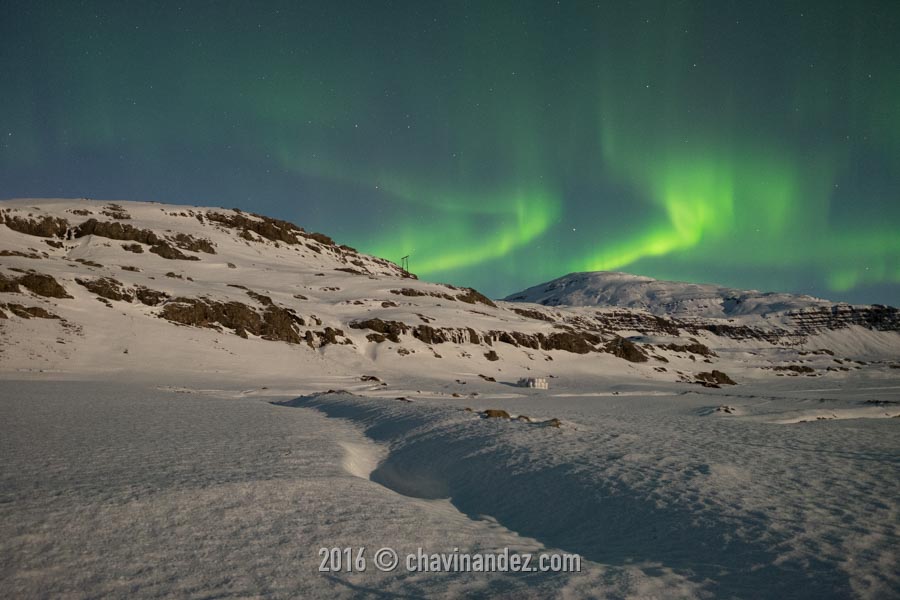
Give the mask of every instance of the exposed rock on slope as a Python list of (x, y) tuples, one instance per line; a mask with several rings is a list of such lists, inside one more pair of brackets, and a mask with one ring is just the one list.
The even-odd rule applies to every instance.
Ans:
[[(692, 299), (672, 288), (650, 308), (563, 307), (493, 301), (471, 288), (419, 281), (391, 261), (367, 255), (289, 222), (238, 211), (124, 202), (115, 204), (88, 201), (30, 200), (2, 202), (0, 234), (0, 301), (6, 307), (3, 327), (21, 337), (22, 344), (41, 343), (41, 334), (18, 323), (47, 311), (72, 327), (60, 333), (61, 345), (73, 335), (137, 336), (130, 344), (133, 350), (166, 340), (149, 353), (163, 361), (166, 345), (194, 343), (229, 346), (228, 357), (264, 353), (269, 361), (277, 359), (277, 344), (263, 344), (273, 350), (259, 350), (256, 341), (289, 343), (297, 361), (389, 361), (419, 365), (440, 358), (441, 369), (518, 371), (578, 364), (589, 369), (608, 361), (646, 377), (683, 381), (702, 381), (696, 366), (728, 360), (719, 349), (788, 349), (806, 344), (820, 332), (859, 326), (890, 332), (896, 328), (897, 310), (885, 307), (842, 307), (785, 301), (791, 310), (763, 316), (754, 309), (743, 315), (735, 313), (738, 302), (724, 298), (713, 308), (708, 294)], [(847, 348), (892, 349), (896, 336), (857, 340)], [(625, 283), (620, 295), (631, 297), (635, 277), (613, 274)], [(730, 317), (696, 316), (703, 302), (706, 310), (731, 311)], [(540, 293), (570, 291), (573, 284), (550, 283)], [(760, 374), (773, 377), (772, 360), (759, 358)], [(800, 361), (832, 360), (826, 356), (794, 354)], [(25, 294), (42, 304), (29, 308), (18, 299)], [(758, 309), (769, 295), (746, 300)], [(33, 249), (37, 237), (49, 242), (40, 252)], [(42, 353), (63, 361), (53, 345)], [(36, 258), (41, 258), (41, 274), (29, 268)], [(551, 305), (563, 297), (535, 297)], [(814, 375), (833, 372), (819, 364)], [(677, 310), (665, 308), (674, 297)], [(84, 356), (103, 356), (102, 350)]]
[(51, 298), (72, 298), (65, 289), (53, 276), (32, 271), (28, 271), (23, 275), (16, 278), (7, 277), (0, 274), (0, 291), (18, 292), (20, 285), (36, 295)]
[(0, 212), (0, 218), (3, 218), (3, 223), (12, 230), (30, 235), (49, 238), (54, 237), (64, 237), (69, 227), (68, 223), (64, 218), (45, 216), (37, 219), (19, 216), (7, 216)]

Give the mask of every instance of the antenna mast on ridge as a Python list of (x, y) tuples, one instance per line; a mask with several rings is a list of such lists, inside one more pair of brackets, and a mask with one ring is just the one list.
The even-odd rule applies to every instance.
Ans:
[(401, 267), (404, 271), (408, 273), (409, 271), (409, 255), (405, 255), (407, 256), (401, 257)]

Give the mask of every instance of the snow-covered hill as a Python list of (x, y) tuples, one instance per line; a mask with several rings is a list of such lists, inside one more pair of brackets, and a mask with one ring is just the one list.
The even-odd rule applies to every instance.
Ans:
[[(239, 376), (250, 368), (275, 370), (315, 368), (415, 371), (446, 379), (456, 372), (511, 373), (521, 377), (582, 370), (627, 372), (641, 378), (707, 383), (713, 369), (754, 377), (798, 372), (781, 369), (788, 363), (802, 364), (821, 376), (850, 368), (841, 359), (863, 359), (885, 365), (898, 354), (897, 310), (880, 307), (845, 307), (856, 312), (850, 319), (834, 312), (835, 306), (814, 298), (735, 291), (711, 286), (667, 283), (613, 272), (570, 275), (511, 297), (518, 302), (494, 302), (472, 289), (420, 281), (391, 262), (364, 254), (287, 222), (233, 210), (144, 203), (77, 200), (19, 200), (0, 203), (0, 314), (5, 347), (0, 356), (0, 369), (94, 373), (116, 370), (144, 372), (186, 369)], [(759, 357), (730, 364), (737, 350)]]
[(611, 306), (645, 310), (654, 314), (681, 317), (703, 317), (724, 318), (749, 315), (760, 315), (829, 307), (836, 303), (810, 296), (781, 293), (763, 293), (753, 290), (739, 290), (715, 285), (665, 281), (619, 272), (594, 272), (572, 273), (508, 296), (505, 300), (536, 303), (548, 306)]

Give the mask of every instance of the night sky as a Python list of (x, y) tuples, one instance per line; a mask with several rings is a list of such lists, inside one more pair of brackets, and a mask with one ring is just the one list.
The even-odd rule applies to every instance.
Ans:
[(577, 270), (620, 270), (657, 277), (761, 289), (810, 293), (840, 300), (900, 304), (900, 2), (500, 2), (203, 2), (65, 2), (3, 0), (0, 4), (0, 197), (42, 196), (137, 200), (235, 207), (287, 219), (394, 262), (409, 253), (411, 270), (424, 278), (474, 286), (495, 297)]

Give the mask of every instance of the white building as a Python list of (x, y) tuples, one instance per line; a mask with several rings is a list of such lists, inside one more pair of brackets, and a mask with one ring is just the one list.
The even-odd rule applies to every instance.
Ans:
[(529, 377), (519, 379), (517, 385), (520, 387), (524, 387), (540, 389), (549, 389), (549, 385), (547, 379), (543, 377)]

